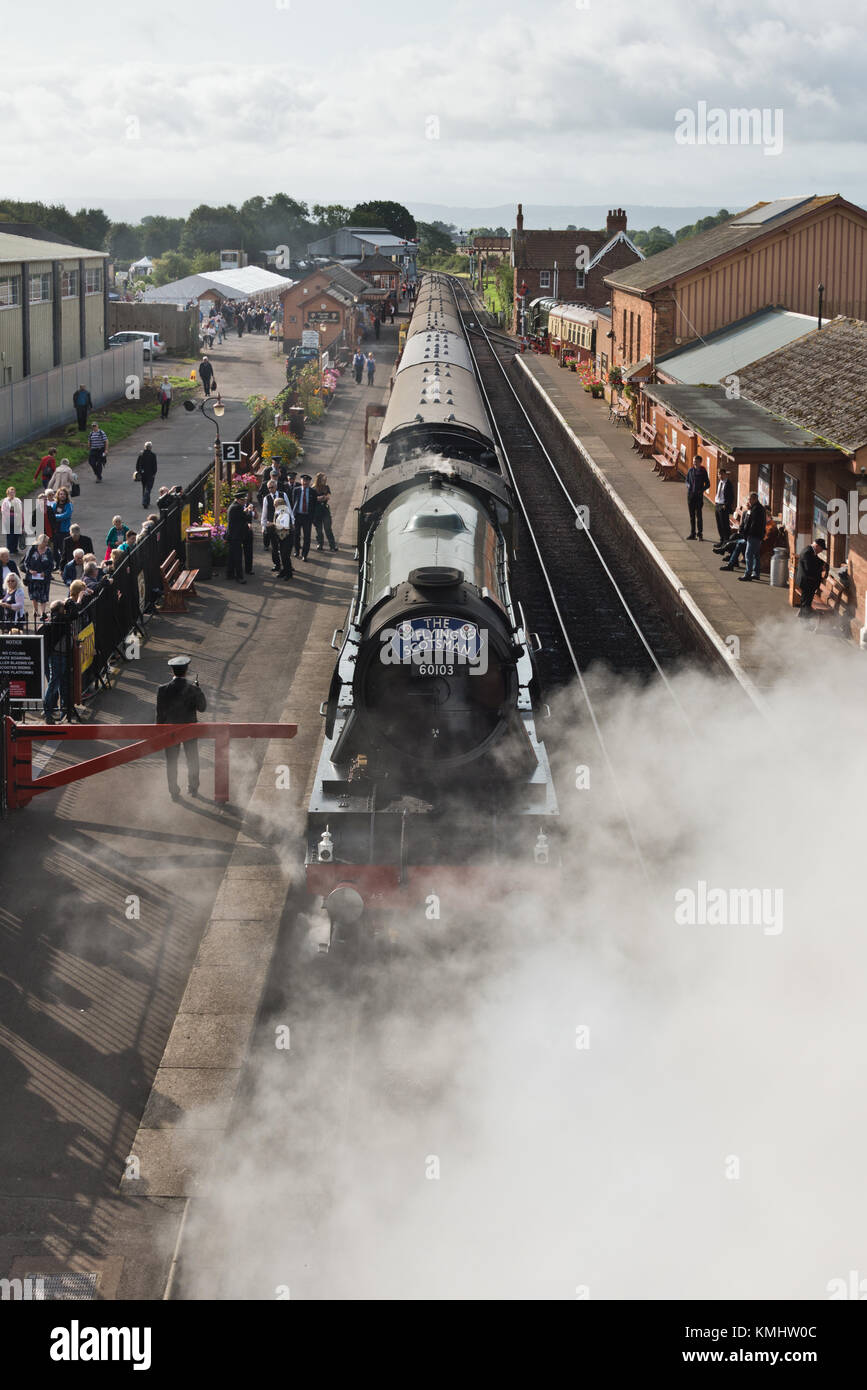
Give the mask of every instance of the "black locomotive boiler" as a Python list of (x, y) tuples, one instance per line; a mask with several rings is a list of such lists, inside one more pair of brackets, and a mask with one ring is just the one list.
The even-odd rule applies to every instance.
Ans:
[(325, 734), (308, 808), (306, 866), (309, 893), (321, 896), (333, 924), (380, 919), (381, 910), (424, 904), (431, 892), (466, 895), (473, 882), (529, 862), (547, 862), (557, 806), (546, 749), (535, 728), (539, 697), (530, 633), (510, 580), (516, 521), (514, 501), (491, 430), (451, 285), (432, 274), (422, 281), (358, 514), (358, 579), (344, 627), (324, 713)]

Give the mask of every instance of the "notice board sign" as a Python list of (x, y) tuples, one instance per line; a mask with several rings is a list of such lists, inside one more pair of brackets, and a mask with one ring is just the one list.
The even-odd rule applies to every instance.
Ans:
[(0, 689), (8, 683), (10, 701), (38, 701), (42, 699), (45, 684), (44, 669), (43, 638), (40, 634), (0, 634)]

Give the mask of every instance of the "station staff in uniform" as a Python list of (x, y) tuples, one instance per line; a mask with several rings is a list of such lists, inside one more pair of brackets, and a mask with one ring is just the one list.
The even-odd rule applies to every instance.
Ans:
[(237, 492), (227, 512), (226, 536), (228, 552), (226, 578), (235, 580), (239, 583), (246, 583), (243, 574), (244, 551), (249, 536), (251, 551), (250, 559), (252, 569), (252, 535), (249, 516), (246, 506), (246, 493)]
[(316, 496), (311, 486), (311, 475), (305, 472), (301, 477), (301, 482), (293, 488), (291, 503), (295, 518), (295, 557), (298, 558), (300, 553), (302, 560), (307, 562), (311, 541), (311, 533), (314, 507), (316, 502)]
[[(205, 696), (199, 687), (197, 678), (194, 684), (185, 678), (191, 661), (189, 656), (177, 656), (169, 660), (168, 664), (173, 674), (173, 679), (157, 689), (156, 724), (197, 723), (197, 712), (204, 712), (207, 706)], [(187, 767), (189, 794), (195, 796), (198, 792), (200, 773), (198, 740), (191, 740), (183, 743)], [(165, 748), (168, 785), (172, 799), (177, 800), (180, 796), (177, 771), (181, 744)]]

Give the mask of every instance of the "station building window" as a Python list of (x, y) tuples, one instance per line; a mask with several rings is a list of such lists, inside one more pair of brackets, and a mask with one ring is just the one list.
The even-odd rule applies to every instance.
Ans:
[(576, 270), (576, 289), (580, 290), (585, 288), (585, 284), (586, 274), (584, 270)]
[(29, 304), (50, 302), (52, 298), (52, 277), (50, 272), (31, 274), (29, 278)]
[(550, 288), (551, 282), (551, 271), (541, 271), (539, 277), (539, 288)]
[(77, 298), (79, 293), (79, 274), (78, 270), (62, 271), (62, 284), (61, 293), (63, 299)]
[(20, 292), (21, 276), (6, 276), (0, 278), (0, 308), (13, 307), (20, 304)]
[(102, 293), (103, 285), (102, 274), (103, 276), (102, 268), (97, 267), (93, 268), (89, 268), (85, 270), (85, 293), (88, 295)]

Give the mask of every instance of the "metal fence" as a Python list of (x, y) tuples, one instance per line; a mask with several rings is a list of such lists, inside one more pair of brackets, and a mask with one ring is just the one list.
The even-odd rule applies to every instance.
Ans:
[(137, 378), (139, 385), (144, 377), (143, 350), (141, 340), (113, 347), (91, 356), (22, 379), (0, 389), (0, 451), (7, 450), (65, 422), (76, 419), (71, 397), (83, 383), (90, 392), (94, 407), (98, 408), (124, 395), (130, 378)]

